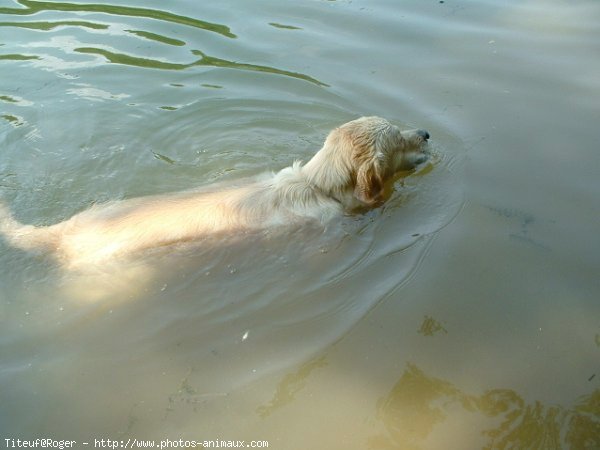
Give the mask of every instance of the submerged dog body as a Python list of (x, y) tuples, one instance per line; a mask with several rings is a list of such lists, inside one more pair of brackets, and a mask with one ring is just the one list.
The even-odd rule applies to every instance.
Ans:
[(321, 149), (304, 166), (297, 162), (275, 174), (267, 174), (250, 181), (231, 186), (211, 186), (199, 190), (163, 195), (137, 198), (94, 206), (61, 223), (45, 227), (19, 224), (0, 203), (0, 231), (12, 245), (25, 249), (39, 249), (53, 252), (67, 267), (79, 267), (130, 254), (142, 250), (200, 238), (211, 234), (242, 232), (307, 221), (324, 223), (346, 211), (359, 207), (372, 207), (382, 203), (384, 183), (400, 170), (410, 169), (427, 158), (423, 147), (430, 135), (424, 130), (400, 131), (397, 127), (378, 117), (364, 117), (345, 124), (330, 133)]

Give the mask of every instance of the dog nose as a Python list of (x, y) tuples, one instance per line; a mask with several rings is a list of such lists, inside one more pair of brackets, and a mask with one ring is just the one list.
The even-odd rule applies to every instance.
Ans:
[(425, 140), (427, 140), (430, 138), (430, 134), (425, 130), (420, 129), (418, 130), (417, 130), (416, 134), (420, 136)]

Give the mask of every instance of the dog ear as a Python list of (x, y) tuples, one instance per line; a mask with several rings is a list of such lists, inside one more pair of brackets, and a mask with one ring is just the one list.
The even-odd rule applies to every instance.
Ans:
[(367, 206), (375, 206), (381, 202), (384, 186), (380, 163), (377, 159), (373, 159), (363, 163), (359, 168), (356, 174), (356, 183), (354, 191), (354, 197)]

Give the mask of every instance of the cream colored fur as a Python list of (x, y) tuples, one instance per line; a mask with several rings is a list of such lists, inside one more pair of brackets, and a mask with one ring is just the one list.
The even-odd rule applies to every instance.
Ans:
[(411, 168), (426, 158), (423, 146), (429, 136), (427, 132), (421, 130), (401, 131), (386, 120), (376, 117), (363, 117), (340, 126), (329, 134), (322, 148), (304, 166), (299, 161), (275, 174), (267, 174), (237, 185), (209, 187), (194, 191), (130, 199), (95, 206), (55, 225), (40, 227), (20, 224), (11, 216), (7, 208), (0, 203), (0, 231), (11, 244), (26, 250), (39, 249), (53, 252), (66, 267), (75, 268), (129, 255), (142, 250), (192, 240), (215, 233), (235, 233), (309, 221), (324, 223), (346, 211), (362, 206), (373, 207), (381, 203), (384, 182), (398, 171)]

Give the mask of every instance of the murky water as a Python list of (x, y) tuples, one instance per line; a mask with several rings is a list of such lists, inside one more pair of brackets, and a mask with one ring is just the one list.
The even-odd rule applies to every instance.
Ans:
[(156, 271), (142, 280), (134, 265), (118, 272), (105, 266), (92, 276), (65, 275), (42, 255), (25, 254), (0, 241), (0, 439), (32, 439), (46, 437), (94, 443), (94, 439), (160, 439), (269, 441), (269, 448), (386, 449), (600, 448), (600, 261), (599, 228), (600, 6), (595, 0), (457, 1), (157, 2), (69, 3), (3, 0), (0, 4), (0, 196), (23, 223), (54, 224), (96, 202), (181, 190), (279, 169), (314, 154), (331, 128), (361, 115), (381, 115), (403, 127), (428, 128), (435, 159), (421, 170), (401, 175), (386, 206), (363, 215), (343, 218), (326, 230), (302, 229), (232, 241), (206, 242), (147, 257)]

